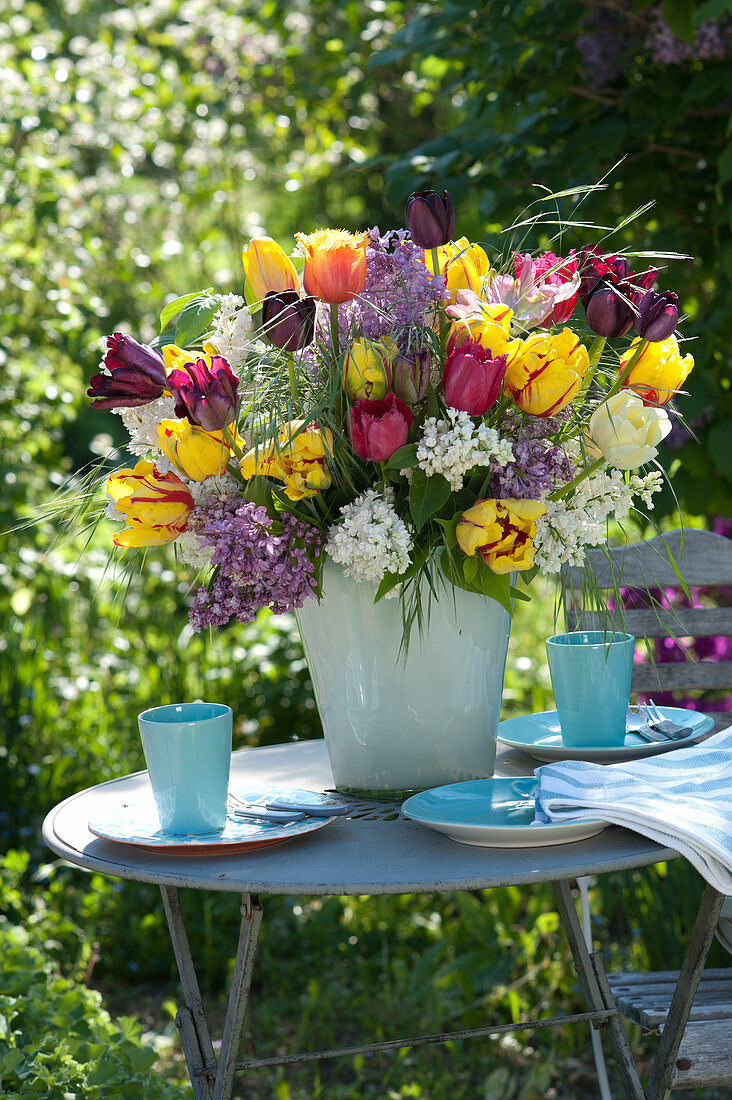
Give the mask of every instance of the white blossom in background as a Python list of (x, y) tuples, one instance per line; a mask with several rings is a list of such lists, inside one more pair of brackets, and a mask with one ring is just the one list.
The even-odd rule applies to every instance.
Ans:
[(657, 471), (644, 476), (632, 475), (627, 482), (620, 471), (614, 469), (595, 473), (579, 484), (572, 496), (553, 501), (544, 497), (547, 512), (537, 519), (534, 543), (536, 547), (535, 563), (545, 575), (558, 573), (563, 565), (583, 565), (585, 547), (601, 545), (607, 541), (607, 521), (610, 516), (619, 520), (625, 519), (635, 504), (635, 497), (640, 498), (649, 509), (653, 508), (652, 496), (662, 488), (662, 475)]
[(253, 342), (251, 338), (252, 320), (243, 298), (234, 294), (227, 294), (222, 296), (220, 308), (213, 319), (211, 341), (235, 371), (244, 364), (247, 355), (253, 348)]
[[(343, 566), (345, 574), (360, 582), (370, 581), (378, 586), (386, 573), (404, 573), (410, 564), (410, 555), (413, 543), (411, 533), (393, 507), (394, 491), (388, 488), (381, 492), (370, 488), (341, 510), (341, 520), (329, 530), (326, 551), (333, 561)], [(397, 594), (396, 587), (390, 594)]]
[(500, 439), (497, 431), (482, 423), (477, 426), (467, 412), (447, 408), (447, 420), (432, 418), (425, 420), (417, 450), (418, 465), (427, 475), (440, 474), (446, 478), (454, 491), (462, 488), (464, 475), (474, 467), (487, 466), (493, 461), (504, 467), (515, 458), (510, 440)]
[(116, 408), (110, 411), (119, 414), (131, 440), (127, 449), (133, 454), (145, 456), (152, 452), (156, 454), (156, 461), (161, 472), (165, 472), (158, 461), (158, 424), (165, 419), (176, 419), (175, 400), (172, 396), (165, 395), (143, 406), (127, 408)]

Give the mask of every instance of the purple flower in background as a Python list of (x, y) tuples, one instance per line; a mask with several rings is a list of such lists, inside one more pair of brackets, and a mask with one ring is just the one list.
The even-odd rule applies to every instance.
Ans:
[(132, 337), (117, 332), (107, 338), (107, 349), (103, 361), (107, 373), (101, 372), (93, 376), (87, 394), (92, 399), (91, 403), (93, 407), (102, 409), (139, 407), (162, 396), (166, 388), (167, 378), (162, 355), (153, 348), (138, 342)]
[(209, 626), (225, 626), (232, 618), (244, 623), (252, 623), (261, 607), (268, 607), (275, 613), (290, 612), (301, 606), (315, 588), (315, 567), (312, 559), (322, 548), (324, 536), (318, 529), (283, 512), (275, 522), (265, 508), (239, 499), (213, 497), (192, 512), (188, 530), (197, 534), (200, 548), (213, 548), (212, 564), (218, 569), (210, 588), (200, 587), (188, 617), (193, 629), (199, 632)]
[(176, 399), (175, 411), (178, 417), (187, 417), (190, 422), (199, 426), (206, 431), (222, 431), (232, 418), (236, 407), (236, 396), (239, 380), (233, 373), (226, 359), (218, 355), (208, 355), (193, 362), (188, 362), (173, 370), (168, 378), (168, 386)]

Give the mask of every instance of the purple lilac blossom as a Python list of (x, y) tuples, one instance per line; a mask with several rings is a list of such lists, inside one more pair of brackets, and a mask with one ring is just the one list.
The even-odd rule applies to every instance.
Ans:
[[(410, 331), (430, 324), (429, 314), (439, 302), (447, 298), (444, 277), (433, 277), (423, 262), (424, 252), (415, 246), (405, 230), (389, 230), (382, 236), (377, 226), (368, 231), (366, 282), (362, 291), (357, 298), (340, 306), (338, 312), (340, 346), (347, 345), (356, 333), (372, 340), (389, 336), (398, 343), (400, 352), (410, 351)], [(315, 345), (326, 346), (330, 343), (330, 319), (326, 311), (322, 311), (317, 325)]]
[(244, 623), (252, 622), (261, 608), (268, 607), (275, 613), (290, 612), (301, 606), (315, 588), (314, 566), (308, 551), (318, 553), (325, 538), (318, 529), (283, 512), (276, 522), (276, 531), (266, 508), (238, 499), (212, 497), (193, 512), (188, 529), (197, 534), (200, 547), (213, 547), (212, 565), (219, 569), (209, 588), (199, 588), (189, 615), (190, 624), (197, 633), (209, 626), (224, 626), (233, 618)]
[(521, 440), (513, 445), (515, 460), (505, 468), (492, 464), (492, 475), (490, 485), (491, 496), (497, 499), (537, 499), (542, 491), (551, 490), (571, 480), (573, 474), (571, 465), (565, 453), (560, 447), (549, 445), (541, 440), (535, 438)]

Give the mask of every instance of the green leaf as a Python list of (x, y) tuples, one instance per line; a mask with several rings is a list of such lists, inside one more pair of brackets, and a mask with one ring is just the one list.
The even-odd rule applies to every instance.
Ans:
[(473, 583), (478, 573), (479, 563), (479, 559), (476, 555), (466, 558), (463, 564), (463, 572), (465, 579), (469, 584)]
[(273, 487), (269, 480), (265, 477), (261, 475), (255, 475), (248, 480), (244, 492), (245, 497), (257, 505), (265, 507), (269, 516), (274, 519), (278, 515), (273, 496)]
[(429, 477), (419, 468), (414, 469), (410, 486), (409, 497), (410, 511), (417, 530), (421, 530), (425, 523), (446, 504), (450, 497), (451, 491), (449, 483), (442, 475), (436, 474)]
[(417, 464), (417, 443), (405, 445), (394, 452), (386, 464), (386, 470), (398, 470), (415, 467)]
[(188, 302), (181, 312), (175, 330), (175, 343), (180, 346), (185, 347), (196, 340), (206, 332), (214, 315), (219, 308), (220, 298), (206, 293), (195, 297)]
[(160, 316), (160, 331), (163, 332), (169, 321), (173, 319), (183, 308), (187, 304), (203, 294), (209, 294), (213, 288), (207, 288), (207, 290), (202, 292), (198, 291), (192, 292), (188, 294), (180, 296), (167, 303), (163, 309)]
[(168, 326), (150, 342), (150, 346), (159, 351), (164, 347), (175, 342), (176, 330), (176, 326), (173, 324)]
[(460, 517), (459, 513), (450, 520), (437, 518), (436, 521), (444, 530), (444, 543), (448, 549), (455, 549), (458, 545), (457, 541), (456, 530)]
[(690, 45), (694, 44), (694, 15), (695, 5), (694, 0), (665, 0), (663, 7), (663, 18), (676, 36)]

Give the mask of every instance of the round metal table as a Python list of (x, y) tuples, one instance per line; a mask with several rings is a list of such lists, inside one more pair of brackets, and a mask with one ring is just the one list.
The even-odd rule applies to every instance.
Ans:
[[(566, 879), (649, 864), (676, 857), (676, 853), (625, 829), (610, 827), (587, 841), (530, 849), (479, 848), (460, 844), (401, 816), (394, 807), (384, 808), (370, 803), (368, 812), (336, 821), (316, 833), (258, 851), (212, 856), (160, 854), (99, 839), (89, 832), (87, 822), (108, 800), (139, 796), (149, 785), (146, 771), (87, 789), (61, 803), (45, 818), (43, 839), (58, 855), (85, 868), (120, 877), (173, 886), (264, 894), (343, 895), (394, 894), (476, 889)], [(232, 774), (254, 784), (272, 784), (323, 791), (334, 785), (323, 740), (237, 751), (232, 757)], [(530, 775), (537, 764), (520, 752), (500, 747), (496, 775)]]
[[(196, 1100), (231, 1100), (235, 1074), (261, 1066), (289, 1063), (494, 1034), (518, 1029), (510, 1024), (241, 1062), (237, 1061), (262, 916), (259, 894), (364, 895), (440, 892), (551, 882), (589, 1012), (522, 1023), (517, 1028), (533, 1028), (588, 1020), (607, 1029), (627, 1096), (639, 1100), (645, 1097), (599, 955), (588, 950), (576, 912), (568, 880), (670, 860), (678, 854), (630, 831), (612, 826), (587, 840), (546, 847), (505, 849), (467, 846), (403, 817), (396, 805), (357, 804), (352, 813), (311, 834), (274, 846), (245, 852), (194, 856), (152, 851), (99, 839), (88, 830), (88, 819), (112, 801), (137, 797), (150, 787), (146, 771), (104, 783), (70, 797), (50, 812), (43, 825), (43, 840), (56, 853), (73, 864), (108, 875), (159, 884), (186, 1003), (178, 1010), (177, 1021)], [(220, 1054), (216, 1060), (178, 897), (180, 887), (242, 893), (242, 921)], [(271, 784), (320, 791), (332, 789), (333, 782), (324, 740), (237, 751), (232, 757), (232, 775), (252, 786)], [(495, 774), (513, 776), (530, 775), (537, 764), (518, 751), (500, 745)]]

